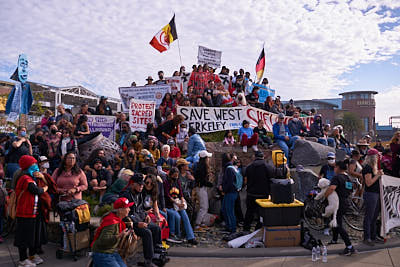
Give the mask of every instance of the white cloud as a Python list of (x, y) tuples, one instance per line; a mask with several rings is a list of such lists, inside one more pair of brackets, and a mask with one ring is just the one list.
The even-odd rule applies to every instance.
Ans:
[(376, 104), (376, 120), (379, 124), (383, 125), (387, 125), (389, 122), (389, 117), (392, 116), (400, 116), (399, 107), (400, 85), (397, 86), (394, 86), (388, 89), (381, 92), (375, 96)]
[[(383, 6), (395, 8), (400, 6), (400, 1), (337, 1), (337, 3), (311, 0), (297, 1), (236, 1), (231, 3), (224, 1), (173, 1), (169, 2), (153, 1), (97, 1), (92, 4), (76, 0), (64, 1), (24, 1), (1, 3), (2, 9), (0, 38), (1, 42), (0, 56), (2, 65), (13, 66), (16, 62), (19, 53), (26, 53), (30, 61), (30, 80), (60, 86), (83, 84), (99, 94), (118, 96), (118, 86), (128, 86), (133, 80), (142, 85), (148, 75), (156, 76), (157, 71), (163, 69), (168, 76), (179, 68), (178, 42), (174, 42), (170, 50), (161, 54), (151, 47), (148, 43), (155, 33), (166, 24), (175, 12), (183, 62), (188, 70), (196, 61), (198, 44), (223, 51), (222, 63), (233, 71), (242, 67), (255, 75), (255, 63), (265, 40), (267, 61), (265, 74), (281, 96), (288, 98), (313, 98), (335, 96), (348, 81), (339, 80), (340, 75), (358, 64), (387, 59), (400, 50), (400, 26), (381, 32), (378, 24), (395, 20), (386, 11), (380, 15), (376, 13)], [(6, 78), (11, 74), (0, 70), (0, 78)]]

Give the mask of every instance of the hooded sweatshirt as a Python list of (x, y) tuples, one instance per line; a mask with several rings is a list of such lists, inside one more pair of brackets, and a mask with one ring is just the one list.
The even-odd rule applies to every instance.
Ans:
[(267, 164), (264, 159), (256, 159), (246, 168), (245, 177), (247, 177), (247, 195), (254, 197), (267, 198), (270, 193), (270, 178), (272, 178), (273, 172), (273, 167)]

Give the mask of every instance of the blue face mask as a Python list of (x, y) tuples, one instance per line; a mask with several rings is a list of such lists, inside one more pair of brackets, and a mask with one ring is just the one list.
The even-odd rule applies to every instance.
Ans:
[(25, 137), (26, 135), (26, 131), (21, 131), (21, 137)]
[(38, 166), (39, 165), (35, 164), (31, 166), (30, 166), (27, 171), (30, 176), (33, 177), (33, 173), (35, 172), (39, 172), (40, 171)]

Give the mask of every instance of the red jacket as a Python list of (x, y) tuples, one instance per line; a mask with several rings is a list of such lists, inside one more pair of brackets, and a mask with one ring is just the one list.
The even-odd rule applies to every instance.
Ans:
[(29, 183), (34, 183), (36, 184), (32, 177), (31, 177), (27, 175), (23, 175), (23, 176), (19, 178), (15, 189), (16, 193), (17, 200), (16, 217), (31, 218), (35, 218), (37, 213), (38, 197), (38, 195), (35, 195), (28, 191), (28, 187)]

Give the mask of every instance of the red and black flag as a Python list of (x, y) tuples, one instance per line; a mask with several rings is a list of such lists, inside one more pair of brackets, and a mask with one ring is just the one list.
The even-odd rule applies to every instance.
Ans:
[(152, 46), (161, 53), (169, 49), (170, 44), (178, 38), (175, 23), (175, 15), (174, 15), (170, 22), (165, 26), (154, 36), (150, 42), (151, 47)]
[(262, 51), (257, 61), (256, 66), (256, 72), (258, 83), (261, 80), (264, 72), (265, 64), (265, 57), (264, 46), (262, 50)]

